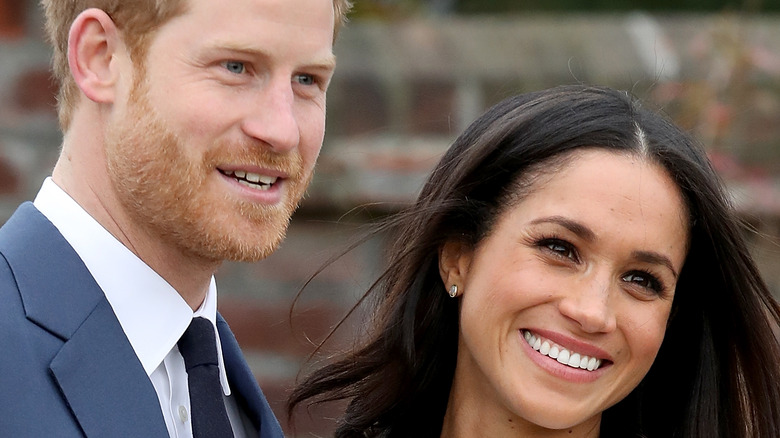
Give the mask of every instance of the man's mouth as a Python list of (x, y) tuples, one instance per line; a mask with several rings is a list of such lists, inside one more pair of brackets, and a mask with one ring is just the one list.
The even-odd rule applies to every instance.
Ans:
[(234, 178), (238, 183), (257, 190), (268, 190), (277, 182), (278, 178), (240, 170), (231, 171), (227, 171), (219, 169), (220, 172), (224, 175)]
[(560, 363), (575, 368), (591, 371), (597, 370), (602, 364), (602, 359), (592, 357), (564, 348), (557, 344), (527, 330), (522, 330), (524, 339), (534, 350), (541, 354), (557, 360)]

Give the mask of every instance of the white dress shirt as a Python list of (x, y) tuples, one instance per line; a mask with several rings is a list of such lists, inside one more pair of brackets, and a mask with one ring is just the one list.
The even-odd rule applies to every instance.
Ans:
[[(105, 229), (51, 179), (47, 177), (34, 201), (35, 207), (54, 224), (80, 257), (104, 293), (139, 360), (155, 388), (169, 435), (178, 438), (192, 438), (192, 425), (189, 414), (190, 404), (185, 364), (176, 344), (195, 315), (211, 320), (216, 333), (216, 286), (213, 276), (206, 297), (201, 307), (194, 312), (175, 289)], [(225, 372), (220, 340), (217, 332), (216, 340), (221, 382), (229, 418), (236, 438), (245, 437), (252, 427), (246, 416), (241, 413), (231, 392)]]

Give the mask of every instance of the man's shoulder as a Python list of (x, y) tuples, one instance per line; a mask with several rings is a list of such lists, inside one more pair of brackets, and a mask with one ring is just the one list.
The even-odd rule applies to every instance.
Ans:
[(7, 294), (11, 290), (18, 290), (26, 284), (38, 285), (56, 281), (64, 276), (60, 265), (66, 261), (64, 255), (68, 247), (67, 243), (55, 227), (34, 206), (31, 202), (22, 203), (8, 220), (0, 228), (0, 290), (0, 294)]
[(0, 253), (14, 252), (11, 250), (26, 250), (30, 241), (39, 240), (43, 243), (52, 243), (53, 237), (59, 234), (53, 224), (39, 211), (35, 207), (31, 202), (25, 202), (19, 206), (6, 222), (0, 228)]
[(24, 248), (24, 236), (20, 232), (24, 223), (37, 212), (31, 203), (23, 203), (16, 211), (0, 228), (0, 300), (3, 304), (0, 308), (0, 333), (6, 336), (11, 334), (18, 321), (12, 316), (17, 315), (24, 316), (24, 307), (19, 294), (17, 279), (10, 261), (14, 259), (14, 253)]
[(5, 223), (0, 226), (0, 254), (12, 271), (29, 268), (42, 269), (46, 271), (56, 270), (59, 265), (69, 259), (78, 259), (78, 256), (59, 231), (31, 202), (22, 203)]
[(43, 329), (61, 338), (65, 338), (75, 331), (96, 306), (106, 299), (84, 264), (53, 224), (30, 203), (23, 203), (0, 229), (0, 303), (0, 320), (4, 317), (9, 324), (14, 324), (17, 330), (29, 330), (33, 332)]
[[(51, 237), (41, 226), (47, 220), (29, 201), (20, 206), (11, 217), (0, 228), (0, 300), (3, 304), (0, 308), (0, 347), (7, 351), (19, 351), (6, 349), (8, 342), (17, 342), (30, 334), (29, 330), (35, 326), (27, 317), (35, 303), (25, 302), (21, 289), (29, 278), (48, 278), (47, 270), (40, 270), (47, 265), (46, 259), (51, 260), (51, 254), (40, 250)], [(40, 244), (31, 243), (31, 238), (42, 239)], [(30, 260), (43, 260), (40, 264), (29, 263)], [(48, 269), (54, 268), (48, 265)]]

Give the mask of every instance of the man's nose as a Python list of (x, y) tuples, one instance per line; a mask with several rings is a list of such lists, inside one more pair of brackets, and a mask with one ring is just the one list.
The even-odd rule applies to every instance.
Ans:
[(298, 146), (300, 139), (299, 123), (295, 109), (295, 97), (290, 80), (278, 79), (270, 82), (257, 92), (258, 96), (252, 102), (251, 107), (242, 124), (242, 129), (245, 134), (268, 145), (271, 149), (279, 153), (288, 152)]

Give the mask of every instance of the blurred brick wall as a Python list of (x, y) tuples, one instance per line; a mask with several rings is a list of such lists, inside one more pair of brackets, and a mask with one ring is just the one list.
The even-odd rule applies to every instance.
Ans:
[(17, 0), (0, 0), (0, 37), (5, 39), (16, 38), (23, 38), (25, 33), (26, 2)]
[[(780, 158), (780, 18), (709, 16), (651, 17), (636, 15), (542, 17), (415, 20), (394, 24), (354, 22), (344, 31), (335, 49), (340, 63), (329, 94), (328, 131), (315, 180), (280, 249), (265, 261), (252, 264), (226, 263), (219, 272), (220, 310), (231, 324), (266, 394), (284, 424), (283, 404), (290, 387), (314, 345), (327, 335), (370, 283), (381, 264), (384, 236), (379, 236), (339, 260), (317, 277), (305, 290), (292, 314), (292, 298), (311, 274), (363, 229), (365, 223), (401, 207), (414, 197), (428, 171), (457, 133), (489, 105), (515, 92), (580, 81), (629, 89), (661, 104), (685, 126), (701, 133), (706, 144), (725, 158), (716, 162), (729, 182), (742, 213), (764, 235), (751, 235), (758, 260), (772, 288), (780, 291), (779, 248), (780, 187), (777, 182)], [(42, 38), (42, 19), (34, 1), (0, 0), (0, 221), (5, 220), (20, 202), (32, 198), (55, 162), (61, 138), (56, 122), (52, 82), (48, 72), (50, 52)], [(332, 407), (299, 416), (295, 436), (328, 436), (339, 408)], [(327, 351), (348, 346), (363, 326), (360, 310), (333, 339)], [(744, 40), (732, 41), (721, 32), (735, 25)], [(741, 57), (728, 57), (736, 48)], [(735, 77), (742, 86), (735, 92)]]
[(18, 203), (31, 198), (38, 189), (43, 176), (49, 174), (56, 156), (61, 137), (56, 124), (54, 88), (49, 71), (50, 51), (42, 40), (42, 31), (37, 24), (41, 18), (35, 1), (11, 0), (0, 0), (0, 220), (6, 220)]

